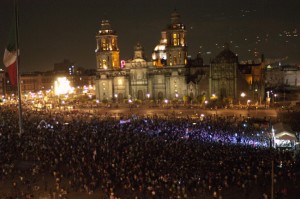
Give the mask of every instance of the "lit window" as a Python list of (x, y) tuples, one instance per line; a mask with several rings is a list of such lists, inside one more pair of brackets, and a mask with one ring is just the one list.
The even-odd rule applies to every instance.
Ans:
[(107, 50), (107, 46), (108, 46), (106, 42), (106, 39), (104, 38), (102, 39), (101, 40), (101, 44), (102, 50)]
[(178, 36), (176, 33), (173, 33), (173, 44), (174, 46), (178, 46), (179, 41)]
[(102, 61), (103, 68), (106, 69), (107, 69), (107, 62), (104, 58)]

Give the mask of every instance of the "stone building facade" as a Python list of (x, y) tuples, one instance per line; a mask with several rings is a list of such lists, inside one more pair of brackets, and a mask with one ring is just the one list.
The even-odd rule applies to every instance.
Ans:
[[(158, 100), (162, 100), (166, 99), (171, 100), (178, 98), (180, 101), (185, 95), (195, 100), (204, 95), (208, 98), (213, 94), (217, 95), (220, 99), (231, 98), (237, 101), (241, 92), (246, 92), (249, 97), (253, 96), (254, 82), (259, 81), (263, 81), (262, 70), (259, 71), (261, 79), (257, 78), (255, 70), (262, 64), (253, 64), (243, 65), (239, 64), (237, 56), (226, 46), (224, 50), (211, 61), (209, 65), (203, 65), (203, 60), (199, 54), (195, 59), (188, 59), (188, 52), (186, 36), (187, 31), (185, 26), (181, 21), (180, 16), (176, 10), (171, 14), (171, 23), (161, 33), (160, 43), (156, 45), (152, 54), (152, 61), (146, 61), (143, 47), (138, 43), (134, 48), (134, 55), (132, 60), (120, 61), (117, 39), (117, 34), (112, 28), (108, 20), (102, 20), (100, 30), (96, 36), (97, 46), (96, 52), (97, 68), (95, 84), (96, 90), (96, 98), (99, 100), (114, 100), (123, 101), (124, 99), (141, 100), (149, 99)], [(260, 86), (259, 90), (264, 90)]]
[(187, 69), (186, 65), (187, 61), (187, 55), (186, 32), (185, 26), (181, 23), (179, 14), (175, 10), (171, 16), (171, 23), (166, 30), (161, 33), (162, 37), (159, 44), (155, 48), (153, 52), (151, 62), (145, 59), (143, 47), (138, 43), (134, 49), (134, 56), (132, 60), (124, 61), (119, 62), (119, 50), (117, 47), (117, 34), (111, 27), (108, 20), (103, 20), (99, 32), (96, 37), (97, 43), (96, 55), (97, 63), (96, 88), (96, 97), (100, 100), (107, 100), (116, 99), (121, 100), (125, 99), (142, 100), (149, 98), (157, 100), (179, 98), (187, 94), (190, 87), (191, 92), (195, 92), (196, 89), (191, 86), (187, 85)]

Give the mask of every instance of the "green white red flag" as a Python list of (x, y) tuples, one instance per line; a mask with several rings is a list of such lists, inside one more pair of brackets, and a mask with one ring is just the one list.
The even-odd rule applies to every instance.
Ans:
[(9, 75), (9, 79), (12, 86), (16, 86), (17, 84), (17, 54), (16, 39), (16, 35), (15, 28), (11, 28), (8, 44), (5, 49), (4, 53), (3, 62), (7, 69)]

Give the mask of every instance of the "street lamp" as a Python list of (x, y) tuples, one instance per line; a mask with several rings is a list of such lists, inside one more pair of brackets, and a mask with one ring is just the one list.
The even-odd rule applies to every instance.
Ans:
[(132, 101), (133, 100), (129, 99), (128, 100), (130, 111), (131, 113), (131, 110), (132, 106), (131, 108)]
[(99, 102), (101, 102), (97, 99), (96, 101), (97, 107), (98, 109), (99, 105)]
[(115, 100), (117, 104), (118, 100), (117, 97), (118, 99), (118, 94), (114, 94)]
[(118, 94), (114, 94), (116, 105), (117, 109), (118, 107)]
[(244, 98), (246, 95), (243, 91), (241, 94), (241, 98), (242, 96)]
[(277, 94), (274, 94), (274, 103), (276, 103), (276, 100)]
[(167, 108), (168, 106), (168, 99), (165, 99), (164, 101), (166, 105)]
[[(243, 98), (241, 99), (245, 99), (244, 98), (246, 95), (243, 91), (240, 96)], [(240, 106), (242, 106), (241, 103), (242, 102), (239, 102)], [(242, 100), (242, 101), (243, 101), (243, 100)]]

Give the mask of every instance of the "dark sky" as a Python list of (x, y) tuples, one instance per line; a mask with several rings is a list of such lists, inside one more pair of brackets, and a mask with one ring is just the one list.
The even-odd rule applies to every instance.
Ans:
[[(19, 0), (21, 71), (23, 72), (52, 70), (54, 63), (60, 62), (64, 59), (69, 59), (77, 66), (91, 69), (96, 68), (95, 50), (96, 46), (95, 36), (100, 26), (100, 21), (105, 18), (109, 19), (113, 28), (117, 31), (119, 40), (120, 58), (126, 60), (132, 58), (134, 45), (139, 42), (144, 46), (146, 55), (150, 60), (152, 51), (159, 41), (161, 32), (170, 22), (170, 14), (176, 8), (180, 14), (182, 22), (187, 26), (187, 40), (189, 53), (193, 58), (198, 52), (202, 53), (205, 63), (209, 63), (210, 58), (216, 56), (223, 48), (224, 43), (228, 42), (232, 51), (239, 55), (239, 60), (253, 60), (255, 49), (259, 54), (264, 53), (266, 58), (280, 58), (289, 57), (284, 62), (292, 64), (300, 63), (300, 0), (294, 0), (125, 0)], [(9, 28), (12, 22), (13, 0), (0, 0), (0, 52), (2, 57), (8, 40)]]

